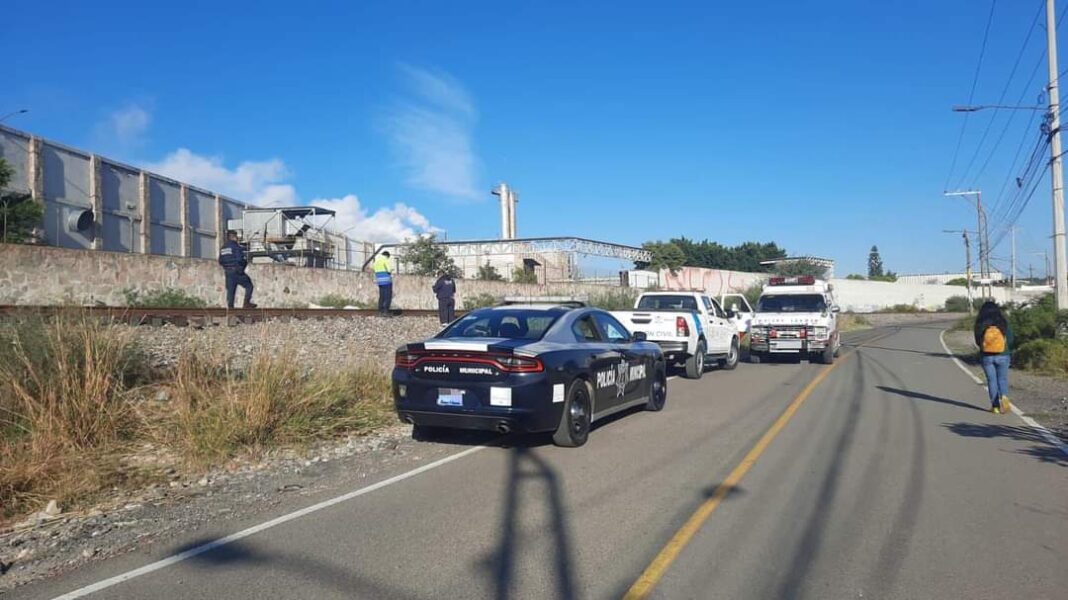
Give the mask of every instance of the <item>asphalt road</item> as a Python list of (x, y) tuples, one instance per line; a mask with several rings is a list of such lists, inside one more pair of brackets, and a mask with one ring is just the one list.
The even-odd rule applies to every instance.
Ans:
[[(650, 598), (1068, 598), (1068, 460), (1014, 416), (985, 413), (985, 393), (942, 354), (937, 324), (850, 333), (842, 359), (825, 374), (774, 439), (655, 579)], [(91, 594), (91, 598), (621, 598), (698, 508), (705, 504), (790, 404), (826, 367), (804, 364), (742, 365), (734, 372), (710, 371), (701, 381), (671, 380), (667, 408), (659, 414), (634, 412), (597, 427), (583, 449), (558, 449), (538, 440), (480, 450), (433, 469)], [(154, 547), (140, 555), (130, 555), (13, 592), (10, 597), (50, 598), (132, 570), (184, 549)], [(226, 531), (212, 533), (185, 546), (191, 548)]]

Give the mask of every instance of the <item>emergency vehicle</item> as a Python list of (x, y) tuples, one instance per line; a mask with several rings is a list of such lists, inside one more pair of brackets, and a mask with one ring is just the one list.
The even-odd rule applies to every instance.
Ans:
[(771, 277), (764, 288), (757, 304), (756, 313), (750, 325), (750, 362), (758, 363), (776, 355), (792, 356), (831, 365), (840, 350), (841, 342), (838, 327), (839, 308), (832, 284), (809, 276), (792, 277)]

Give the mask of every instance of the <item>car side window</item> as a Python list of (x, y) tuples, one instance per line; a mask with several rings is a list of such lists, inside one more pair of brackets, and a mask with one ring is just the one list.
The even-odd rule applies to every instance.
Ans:
[(709, 299), (712, 305), (716, 316), (722, 318), (726, 318), (726, 314), (715, 299)]
[(630, 335), (625, 326), (613, 317), (606, 314), (597, 314), (596, 319), (601, 333), (608, 342), (615, 343), (625, 343), (630, 341)]
[(707, 296), (701, 296), (705, 308), (708, 313), (714, 314), (713, 301)]
[(575, 321), (572, 329), (578, 342), (600, 342), (600, 337), (591, 316), (585, 316)]

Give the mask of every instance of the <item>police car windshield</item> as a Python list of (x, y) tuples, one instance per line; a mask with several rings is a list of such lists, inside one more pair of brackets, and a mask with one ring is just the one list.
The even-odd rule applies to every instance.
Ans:
[(683, 310), (694, 311), (698, 310), (697, 302), (693, 295), (644, 295), (640, 300), (637, 308), (647, 310)]
[(562, 311), (553, 310), (515, 309), (486, 309), (472, 312), (455, 322), (437, 337), (442, 338), (463, 338), (484, 337), (535, 340), (541, 339), (545, 333), (559, 317)]
[(827, 306), (823, 296), (818, 294), (789, 294), (787, 295), (765, 295), (760, 297), (757, 308), (757, 312), (770, 312), (777, 313), (804, 312), (808, 313), (825, 311)]

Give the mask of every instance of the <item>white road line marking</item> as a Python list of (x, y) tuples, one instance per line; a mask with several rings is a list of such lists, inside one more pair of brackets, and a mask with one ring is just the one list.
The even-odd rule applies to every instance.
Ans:
[(70, 600), (84, 597), (88, 595), (170, 566), (188, 559), (224, 546), (255, 534), (335, 505), (419, 475), (487, 448), (487, 446), (476, 446), (379, 482), (268, 521), (215, 540), (116, 576), (101, 581), (57, 597), (53, 600)]
[[(1057, 448), (1068, 457), (1068, 445), (1062, 441), (1054, 434), (1021, 411), (1015, 403), (1010, 403), (1011, 411), (1019, 417), (1027, 425), (1033, 429), (1048, 443)], [(944, 339), (945, 329), (940, 334), (939, 339), (945, 351), (962, 370), (978, 384), (982, 385), (985, 383), (979, 378), (959, 360), (953, 351), (949, 348)]]

